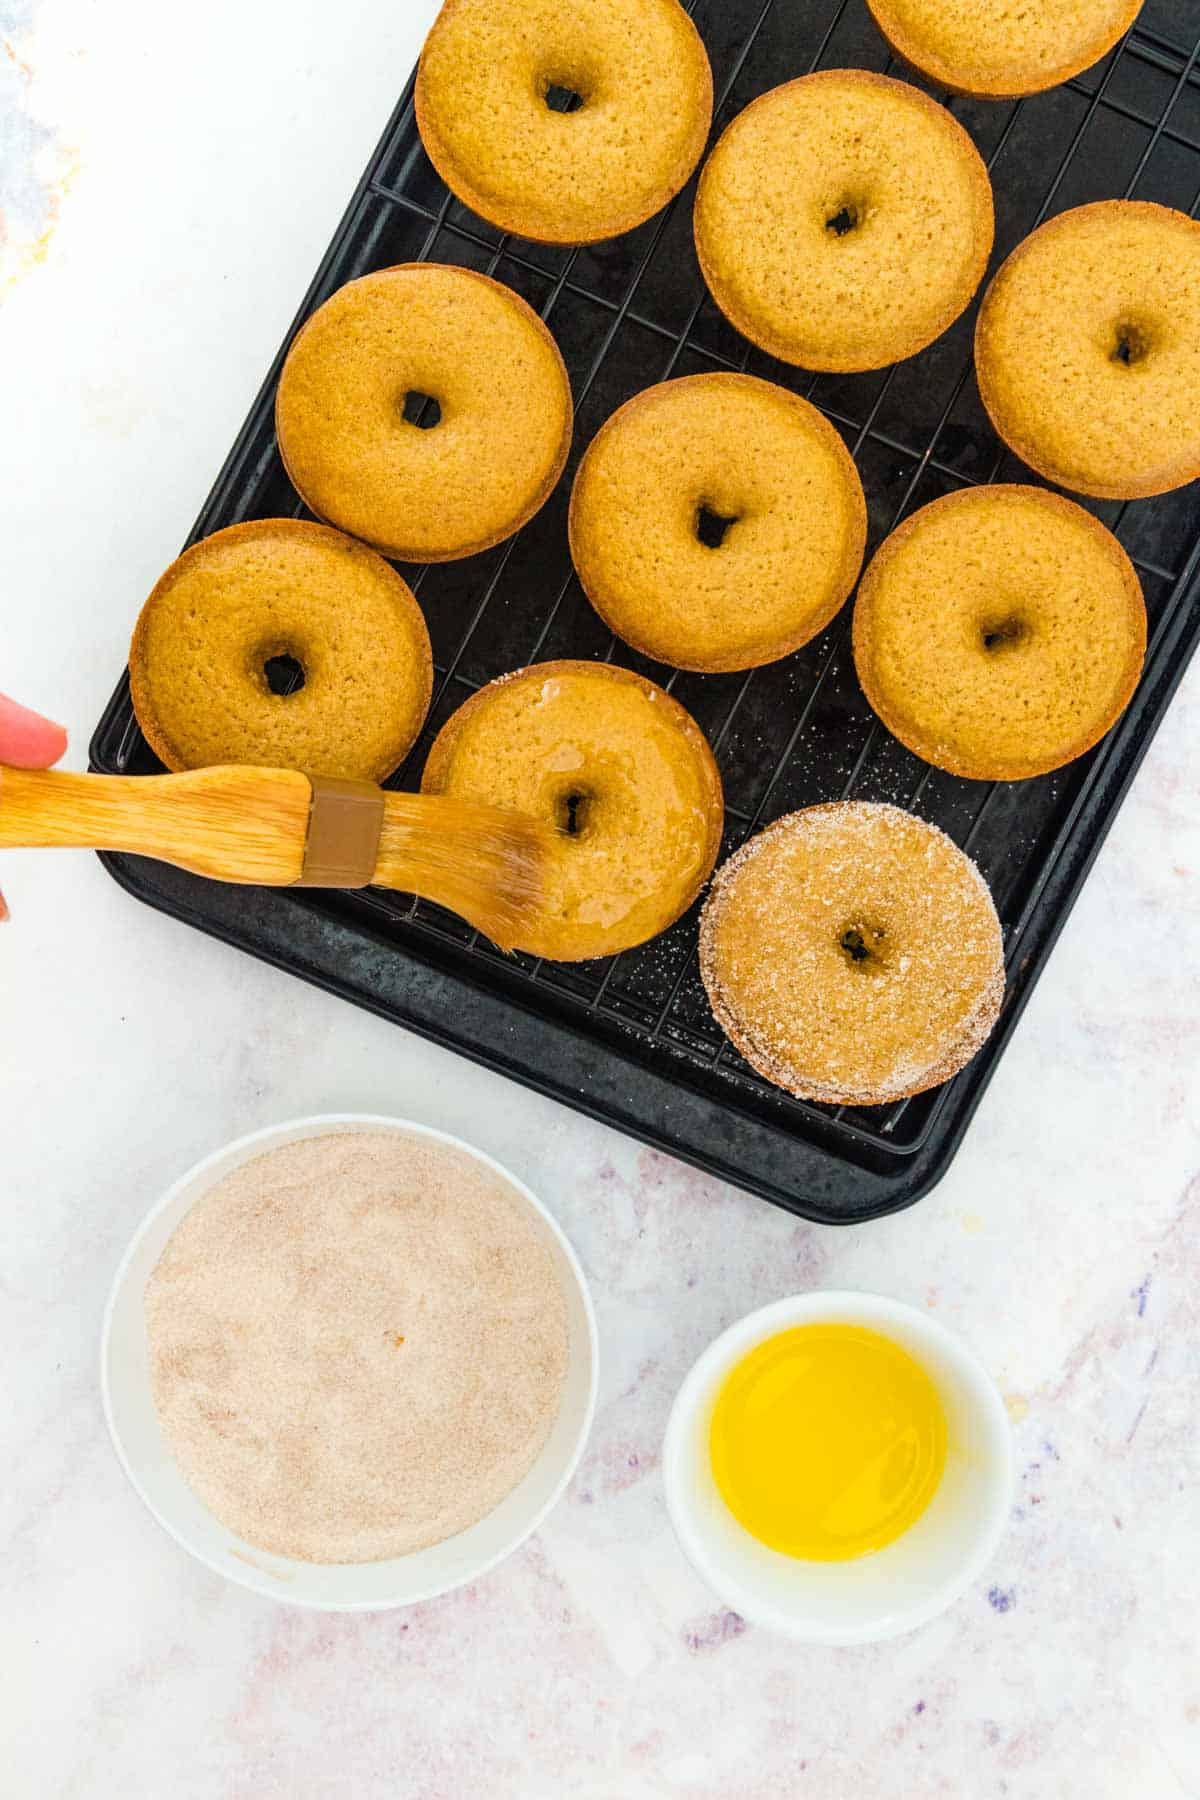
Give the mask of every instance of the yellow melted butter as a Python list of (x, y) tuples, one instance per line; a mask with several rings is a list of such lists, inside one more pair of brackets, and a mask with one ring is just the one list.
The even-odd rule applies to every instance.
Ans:
[(710, 1454), (717, 1487), (733, 1515), (746, 1530), (768, 1547), (798, 1558), (822, 1561), (848, 1560), (883, 1548), (907, 1530), (924, 1512), (939, 1485), (945, 1465), (947, 1432), (944, 1410), (934, 1382), (914, 1358), (886, 1336), (857, 1325), (826, 1323), (795, 1327), (764, 1340), (735, 1365), (718, 1394), (710, 1429)]

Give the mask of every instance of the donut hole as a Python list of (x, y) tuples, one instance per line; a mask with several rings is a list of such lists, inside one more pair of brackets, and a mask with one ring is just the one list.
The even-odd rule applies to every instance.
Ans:
[(561, 114), (569, 114), (577, 111), (585, 104), (585, 95), (567, 81), (548, 80), (542, 84), (542, 98), (548, 110)]
[(441, 419), (441, 408), (437, 399), (421, 390), (413, 388), (405, 391), (401, 405), (402, 416), (405, 422), (422, 430), (428, 430), (437, 426)]
[(862, 212), (857, 202), (847, 199), (841, 202), (825, 220), (825, 230), (831, 235), (840, 239), (852, 232), (862, 223)]
[(844, 926), (837, 939), (838, 948), (849, 965), (865, 973), (878, 973), (884, 965), (887, 948), (887, 937), (883, 927), (867, 922), (853, 922)]
[(1145, 360), (1150, 350), (1150, 336), (1144, 327), (1135, 321), (1121, 319), (1115, 327), (1113, 346), (1110, 351), (1110, 361), (1125, 367), (1132, 367)]
[(694, 525), (695, 536), (702, 545), (713, 550), (722, 547), (729, 529), (739, 520), (740, 514), (726, 515), (702, 501), (696, 511)]
[(575, 838), (581, 837), (586, 831), (594, 798), (585, 790), (572, 786), (556, 796), (554, 804), (554, 817), (557, 828), (564, 835)]
[(268, 689), (273, 695), (286, 698), (304, 688), (306, 681), (306, 673), (302, 662), (288, 652), (284, 651), (266, 656), (261, 665)]
[(980, 623), (979, 631), (980, 641), (984, 650), (990, 655), (1002, 654), (1015, 648), (1024, 642), (1029, 636), (1029, 624), (1022, 615), (1015, 613), (987, 619)]

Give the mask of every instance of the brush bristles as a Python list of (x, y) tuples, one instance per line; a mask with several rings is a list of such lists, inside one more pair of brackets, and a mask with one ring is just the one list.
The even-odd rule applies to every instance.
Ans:
[(410, 892), (437, 903), (460, 915), (505, 951), (516, 949), (537, 914), (544, 896), (546, 863), (558, 836), (554, 828), (532, 817), (447, 796), (388, 793), (385, 800), (385, 814), (374, 879), (375, 884)]

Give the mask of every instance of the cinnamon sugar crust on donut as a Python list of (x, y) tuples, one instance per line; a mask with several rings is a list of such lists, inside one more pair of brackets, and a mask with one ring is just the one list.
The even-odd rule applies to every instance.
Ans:
[(786, 815), (747, 842), (719, 871), (704, 907), (700, 931), (701, 973), (717, 1020), (745, 1059), (764, 1077), (800, 1098), (836, 1104), (879, 1105), (913, 1095), (947, 1080), (977, 1054), (996, 1022), (1005, 988), (1001, 929), (990, 894), (977, 868), (939, 829), (892, 805), (838, 801)]

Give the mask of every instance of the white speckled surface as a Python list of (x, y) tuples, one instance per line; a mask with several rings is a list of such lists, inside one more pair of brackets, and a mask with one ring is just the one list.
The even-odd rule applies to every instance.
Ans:
[[(1200, 1321), (1195, 1203), (1200, 1195), (1200, 667), (1186, 681), (948, 1179), (914, 1211), (847, 1233), (807, 1227), (134, 905), (86, 855), (8, 856), (1, 870), (16, 920), (0, 934), (1, 1319), (5, 1375), (0, 1634), (0, 1788), (14, 1800), (102, 1796), (561, 1800), (990, 1799), (1166, 1800), (1200, 1792), (1196, 1407)], [(232, 1134), (300, 1112), (342, 1108), (402, 1112), (471, 1137), (534, 1185), (570, 1231), (595, 1285), (605, 1365), (592, 1451), (566, 1502), (518, 1559), (467, 1592), (404, 1614), (311, 1618), (258, 1601), (194, 1567), (145, 1515), (116, 1467), (99, 1413), (95, 1342), (110, 1276), (137, 1221), (172, 1175)], [(0, 413), (0, 687), (66, 720), (76, 767), (121, 662), (136, 607), (185, 534), (409, 68), (433, 0), (214, 0), (187, 24), (159, 0), (0, 0), (0, 204), (5, 210)], [(694, 1578), (669, 1535), (655, 1461), (672, 1391), (704, 1341), (750, 1306), (816, 1282), (868, 1286), (922, 1303), (968, 1335), (1009, 1396), (1022, 1475), (1014, 1525), (988, 1578), (947, 1618), (875, 1651), (808, 1652), (741, 1627)]]

